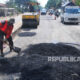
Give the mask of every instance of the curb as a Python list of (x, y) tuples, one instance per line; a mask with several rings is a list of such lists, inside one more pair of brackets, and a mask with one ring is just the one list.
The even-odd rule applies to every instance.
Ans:
[(14, 39), (17, 33), (18, 34), (20, 32), (21, 28), (22, 27), (19, 28), (12, 33), (12, 38)]
[[(12, 32), (12, 37), (14, 38), (16, 36), (16, 34), (18, 34), (20, 31), (22, 26), (22, 23), (20, 23), (17, 25), (16, 26), (14, 25), (15, 26), (14, 29), (15, 27), (18, 27), (17, 29)], [(18, 27), (19, 26), (19, 27)]]

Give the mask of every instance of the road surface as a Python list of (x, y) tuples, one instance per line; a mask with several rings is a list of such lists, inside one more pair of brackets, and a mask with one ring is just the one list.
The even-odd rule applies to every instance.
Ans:
[[(22, 29), (20, 32), (16, 37), (14, 41), (15, 46), (17, 46), (21, 48), (23, 49), (21, 50), (23, 50), (30, 45), (41, 43), (59, 43), (57, 42), (67, 43), (80, 44), (80, 25), (70, 24), (65, 24), (65, 25), (60, 22), (60, 18), (58, 18), (55, 20), (54, 21), (54, 16), (51, 16), (47, 15), (45, 16), (41, 16), (40, 19), (40, 26), (39, 24), (38, 29)], [(7, 55), (5, 56), (7, 56), (11, 55), (9, 54)]]
[[(18, 47), (22, 48), (22, 51), (30, 46), (30, 45), (42, 43), (56, 43), (60, 42), (65, 43), (80, 44), (80, 25), (70, 24), (65, 24), (65, 25), (60, 22), (60, 18), (58, 18), (55, 20), (54, 21), (54, 16), (51, 16), (47, 15), (45, 16), (41, 16), (40, 19), (40, 24), (37, 29), (20, 29), (22, 30), (18, 33), (20, 34), (17, 34), (14, 40), (14, 45)], [(1, 73), (0, 80), (7, 80), (2, 78), (4, 78), (5, 77), (6, 79), (6, 76), (11, 78), (11, 80), (15, 80), (13, 78), (14, 75), (15, 77), (14, 73), (13, 75), (2, 75)], [(11, 53), (5, 54), (5, 57), (13, 57), (17, 55), (17, 54), (13, 52)], [(23, 53), (20, 54), (23, 55)], [(8, 49), (7, 50), (8, 52)]]

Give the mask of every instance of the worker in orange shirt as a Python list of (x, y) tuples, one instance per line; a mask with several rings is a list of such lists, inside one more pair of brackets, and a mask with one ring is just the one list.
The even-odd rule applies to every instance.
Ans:
[(12, 32), (14, 25), (13, 27), (14, 21), (14, 19), (10, 19), (9, 21), (5, 21), (0, 23), (0, 46), (1, 56), (4, 57), (3, 51), (3, 47), (4, 37), (5, 35), (5, 37), (9, 43), (10, 51), (12, 51), (13, 47), (13, 41), (11, 36)]

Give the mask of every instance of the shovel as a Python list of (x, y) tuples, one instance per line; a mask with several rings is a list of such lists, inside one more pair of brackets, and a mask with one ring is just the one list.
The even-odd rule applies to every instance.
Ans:
[(21, 52), (21, 48), (17, 47), (14, 47), (8, 44), (7, 42), (0, 39), (0, 41), (1, 41), (11, 47), (12, 47), (13, 51), (19, 54)]
[(21, 52), (21, 48), (17, 47), (14, 47), (10, 45), (6, 42), (7, 45), (13, 48), (12, 49), (12, 50), (17, 53), (19, 54)]
[(17, 47), (15, 47), (14, 46), (13, 51), (19, 54), (21, 52), (21, 48)]

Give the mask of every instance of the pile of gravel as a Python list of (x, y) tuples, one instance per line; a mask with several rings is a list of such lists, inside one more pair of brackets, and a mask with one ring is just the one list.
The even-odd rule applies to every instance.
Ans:
[(46, 57), (39, 55), (33, 55), (29, 57), (28, 60), (24, 65), (21, 70), (21, 76), (20, 80), (80, 80), (80, 63), (71, 63), (57, 62), (53, 62), (55, 63), (49, 62), (47, 61), (47, 57)]
[[(47, 43), (41, 43), (43, 44), (38, 44), (29, 46), (29, 48), (25, 50), (24, 49), (24, 53), (28, 53), (30, 55), (34, 54), (38, 54), (44, 56), (66, 56), (70, 55), (75, 56), (79, 56), (80, 55), (80, 51), (74, 47), (72, 46), (61, 44), (55, 44), (49, 43), (45, 44)], [(27, 54), (23, 55), (26, 56), (26, 55)]]
[(74, 47), (72, 46), (61, 44), (54, 44), (50, 43), (52, 44), (48, 43), (49, 44), (43, 43), (45, 44), (38, 44), (30, 46), (29, 47), (28, 49), (24, 50), (24, 53), (25, 53), (24, 56), (26, 57), (26, 54), (28, 55), (29, 56), (30, 56), (28, 63), (28, 66), (26, 63), (25, 65), (22, 69), (21, 74), (22, 72), (21, 76), (21, 80), (80, 80), (80, 65), (79, 61), (77, 64), (77, 62), (73, 63), (57, 62), (48, 62), (47, 58), (49, 57), (47, 56), (80, 56), (80, 51)]
[(50, 44), (45, 43), (43, 44), (38, 44), (30, 46), (29, 48), (24, 50), (23, 53), (24, 51), (24, 55), (20, 57), (16, 57), (10, 58), (4, 61), (6, 63), (4, 64), (0, 63), (0, 73), (12, 74), (13, 73), (21, 73), (20, 80), (80, 80), (80, 62), (74, 62), (76, 63), (72, 62), (73, 63), (69, 62), (70, 63), (64, 62), (48, 62), (48, 56), (64, 56), (62, 55), (67, 56), (80, 56), (80, 51), (74, 47), (68, 45), (60, 44)]

